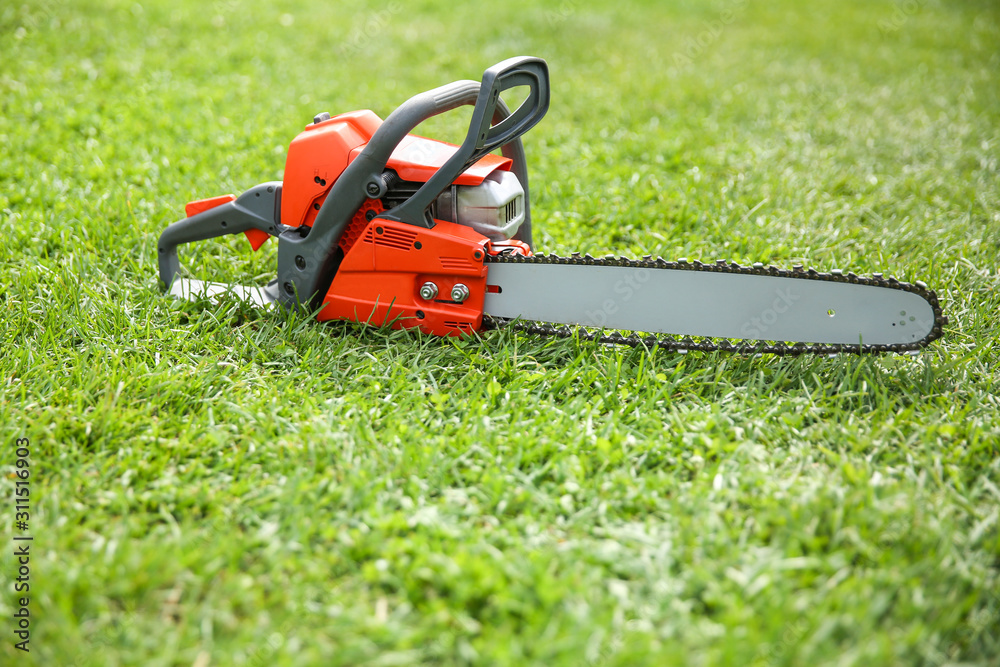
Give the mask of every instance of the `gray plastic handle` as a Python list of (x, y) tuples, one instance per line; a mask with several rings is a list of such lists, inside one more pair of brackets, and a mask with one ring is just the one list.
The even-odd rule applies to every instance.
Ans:
[[(278, 259), (279, 300), (286, 305), (319, 299), (332, 280), (339, 263), (338, 242), (348, 224), (365, 199), (381, 197), (387, 190), (381, 176), (394, 149), (420, 123), (434, 116), (464, 105), (475, 105), (468, 135), (452, 157), (407, 201), (380, 216), (426, 227), (433, 225), (426, 213), (430, 205), (466, 168), (497, 147), (514, 161), (514, 170), (527, 194), (527, 168), (520, 136), (541, 120), (549, 106), (548, 70), (544, 60), (532, 57), (516, 57), (504, 61), (486, 70), (481, 83), (462, 80), (411, 97), (385, 120), (356, 159), (350, 163), (333, 185), (307, 236), (303, 237), (297, 230), (282, 233), (279, 240)], [(529, 86), (529, 96), (512, 115), (499, 95), (504, 90), (521, 85)], [(530, 242), (530, 225), (525, 230)]]
[[(427, 211), (433, 201), (465, 170), (488, 153), (515, 140), (539, 122), (548, 110), (550, 96), (547, 65), (543, 59), (531, 57), (516, 57), (504, 61), (486, 70), (479, 88), (468, 135), (462, 144), (445, 164), (407, 201), (381, 216), (386, 218), (426, 227), (432, 226)], [(508, 111), (500, 96), (503, 91), (520, 86), (528, 86), (528, 96), (513, 114)]]
[(277, 223), (280, 205), (281, 182), (267, 182), (251, 188), (235, 200), (173, 223), (164, 230), (158, 241), (158, 261), (160, 278), (168, 290), (180, 268), (177, 250), (179, 245), (230, 234), (236, 234), (257, 228), (273, 236), (280, 234), (281, 226)]
[[(434, 116), (475, 102), (480, 89), (480, 83), (469, 80), (460, 80), (420, 94), (413, 96), (389, 115), (376, 132), (353, 164), (360, 161), (368, 166), (372, 182), (381, 185), (381, 175), (392, 153), (401, 141), (420, 123)], [(369, 196), (379, 196), (377, 192), (365, 190)], [(332, 194), (327, 200), (333, 199)]]

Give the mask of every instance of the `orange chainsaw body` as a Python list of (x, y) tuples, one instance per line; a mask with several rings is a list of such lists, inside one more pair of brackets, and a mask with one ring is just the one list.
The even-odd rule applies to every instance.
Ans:
[[(482, 323), (487, 271), (485, 256), (504, 250), (530, 256), (530, 246), (515, 240), (496, 243), (469, 227), (440, 219), (429, 229), (376, 217), (385, 209), (379, 199), (367, 199), (354, 216), (338, 242), (344, 256), (316, 317), (321, 321), (342, 319), (395, 328), (414, 327), (438, 335), (457, 335), (478, 330)], [(291, 143), (286, 160), (280, 204), (280, 223), (291, 227), (312, 226), (332, 187), (345, 168), (357, 157), (383, 122), (373, 111), (363, 110), (343, 114), (307, 126)], [(397, 146), (385, 166), (405, 181), (424, 183), (455, 153), (456, 145), (408, 134)], [(455, 178), (454, 185), (480, 185), (493, 171), (510, 171), (511, 160), (489, 153)], [(229, 195), (188, 203), (188, 216), (235, 199)], [(255, 251), (269, 236), (257, 230), (245, 232)], [(451, 291), (458, 283), (466, 286), (469, 296), (462, 303), (450, 299)], [(433, 299), (421, 298), (420, 287), (429, 281), (435, 285), (439, 294)]]

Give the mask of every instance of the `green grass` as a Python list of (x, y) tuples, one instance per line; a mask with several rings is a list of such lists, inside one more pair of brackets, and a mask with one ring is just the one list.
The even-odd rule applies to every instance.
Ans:
[[(484, 5), (424, 2), (27, 1), (0, 5), (0, 433), (3, 449), (0, 663), (45, 665), (754, 664), (995, 664), (1000, 657), (1000, 408), (998, 394), (1000, 283), (1000, 11), (988, 0), (893, 2), (507, 2)], [(547, 118), (527, 136), (537, 249), (811, 265), (922, 280), (936, 289), (951, 320), (944, 338), (918, 357), (756, 358), (619, 349), (497, 332), (462, 341), (316, 322), (290, 314), (250, 312), (238, 304), (181, 304), (164, 297), (157, 283), (155, 240), (189, 201), (281, 178), (287, 144), (317, 112), (371, 108), (384, 117), (409, 95), (461, 78), (517, 53), (543, 56), (551, 67), (554, 100)], [(31, 439), (31, 654), (13, 649), (14, 440)], [(273, 246), (254, 254), (236, 237), (183, 249), (182, 262), (192, 275), (230, 282), (266, 282), (277, 264)], [(420, 130), (454, 140), (463, 134), (461, 113)]]

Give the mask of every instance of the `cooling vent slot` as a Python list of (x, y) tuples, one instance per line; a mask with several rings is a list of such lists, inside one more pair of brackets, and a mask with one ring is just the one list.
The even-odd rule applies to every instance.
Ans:
[[(417, 236), (417, 232), (412, 232), (396, 229), (384, 227), (377, 227), (374, 231), (370, 226), (364, 237), (363, 241), (367, 243), (373, 243), (380, 246), (401, 250), (409, 250)], [(377, 233), (377, 229), (383, 229), (382, 235)]]
[(503, 220), (504, 224), (508, 223), (516, 218), (518, 214), (519, 204), (521, 197), (517, 197), (506, 204), (503, 208)]
[(449, 321), (444, 321), (445, 326), (456, 329), (460, 331), (468, 333), (472, 333), (473, 329), (472, 324), (467, 322)]
[(448, 271), (454, 271), (474, 269), (475, 265), (469, 260), (459, 257), (441, 257), (440, 261), (443, 268)]

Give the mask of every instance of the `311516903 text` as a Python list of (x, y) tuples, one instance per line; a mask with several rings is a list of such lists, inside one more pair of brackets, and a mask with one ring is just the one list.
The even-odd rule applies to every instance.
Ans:
[(15, 440), (16, 451), (14, 512), (15, 527), (20, 533), (13, 536), (16, 573), (14, 577), (14, 590), (19, 596), (15, 599), (16, 607), (13, 615), (14, 623), (13, 631), (17, 640), (14, 645), (18, 650), (29, 652), (30, 630), (30, 544), (33, 539), (29, 532), (30, 510), (30, 442), (28, 438), (19, 438)]

